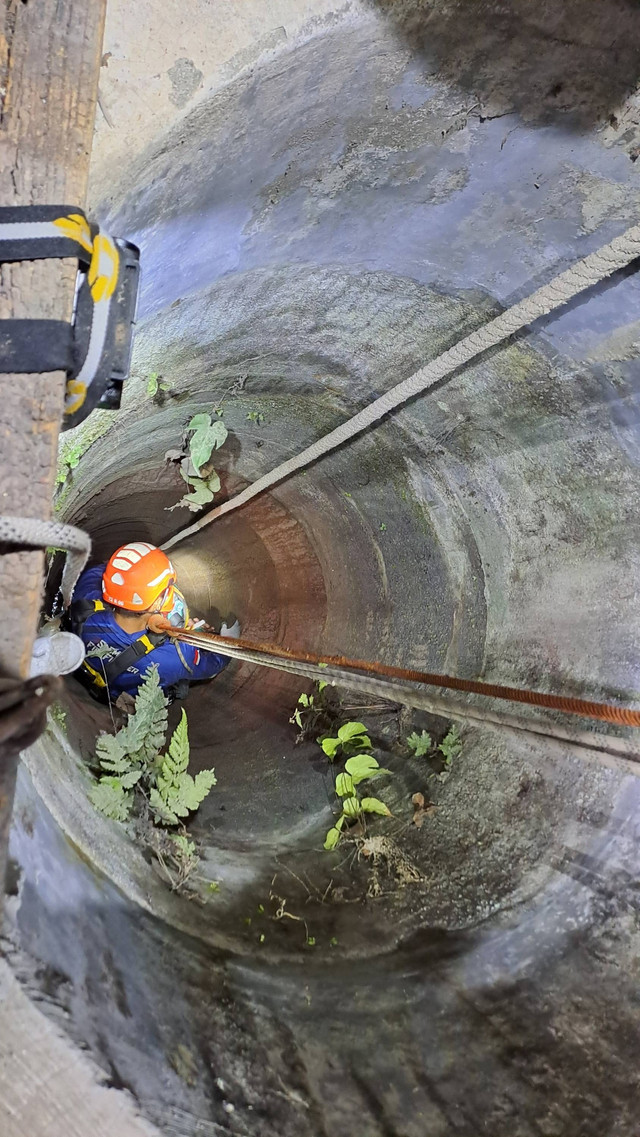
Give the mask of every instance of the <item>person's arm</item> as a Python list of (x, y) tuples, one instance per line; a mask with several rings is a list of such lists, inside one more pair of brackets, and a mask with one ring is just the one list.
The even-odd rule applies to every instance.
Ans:
[[(208, 652), (176, 640), (177, 631), (162, 614), (151, 614), (148, 620), (148, 628), (155, 633), (164, 633), (173, 638), (173, 642), (168, 643), (157, 649), (158, 653), (162, 652), (163, 663), (173, 674), (179, 663), (180, 674), (166, 681), (161, 668), (161, 685), (166, 686), (181, 679), (199, 680), (212, 678), (225, 668), (230, 663), (230, 657), (216, 652)], [(230, 629), (224, 623), (220, 633), (236, 639), (241, 628), (237, 620)]]
[(192, 646), (169, 640), (155, 649), (148, 657), (148, 663), (141, 672), (146, 673), (148, 667), (154, 664), (158, 667), (160, 684), (164, 690), (184, 679), (191, 681), (213, 678), (230, 662), (229, 658), (214, 653), (202, 652)]
[(230, 657), (221, 655), (215, 652), (203, 651), (190, 645), (175, 642), (174, 646), (177, 650), (177, 654), (182, 656), (188, 666), (189, 670), (184, 672), (185, 677), (195, 680), (200, 680), (212, 678), (221, 672), (230, 662)]

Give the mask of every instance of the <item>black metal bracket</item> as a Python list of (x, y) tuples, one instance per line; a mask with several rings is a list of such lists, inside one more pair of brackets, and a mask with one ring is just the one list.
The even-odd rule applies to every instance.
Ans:
[(123, 384), (129, 372), (140, 272), (140, 252), (133, 243), (103, 234), (97, 225), (89, 223), (83, 211), (69, 206), (0, 207), (0, 262), (72, 257), (79, 262), (78, 280), (72, 321), (18, 319), (0, 320), (0, 373), (40, 373), (63, 370), (67, 373), (63, 430), (76, 426), (96, 407), (117, 411), (120, 405)]

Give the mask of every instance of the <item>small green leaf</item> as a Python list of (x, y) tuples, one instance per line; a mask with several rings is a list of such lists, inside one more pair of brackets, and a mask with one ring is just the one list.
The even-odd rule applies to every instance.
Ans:
[(319, 662), (317, 666), (322, 669), (324, 669), (328, 667), (328, 664), (325, 662)]
[(344, 816), (348, 818), (357, 818), (362, 811), (361, 808), (361, 804), (356, 795), (348, 797), (344, 798), (342, 802)]
[(189, 423), (186, 429), (187, 431), (196, 430), (203, 427), (207, 427), (211, 425), (211, 416), (206, 413), (199, 413), (194, 416)]
[(264, 933), (261, 933), (259, 937), (259, 941), (261, 944), (265, 942), (265, 938), (266, 938)]
[(453, 725), (438, 748), (444, 756), (448, 766), (450, 766), (452, 759), (457, 757), (460, 753), (462, 749), (462, 742), (456, 727)]
[(148, 395), (152, 397), (157, 394), (159, 385), (159, 374), (154, 372), (149, 374), (146, 391)]
[(177, 771), (186, 771), (188, 766), (190, 751), (188, 736), (188, 727), (186, 711), (182, 708), (180, 721), (173, 732), (169, 747), (169, 755)]
[(330, 940), (329, 942), (331, 947), (339, 946), (338, 945), (338, 941), (337, 937), (333, 936)]
[(196, 855), (196, 847), (194, 842), (188, 840), (186, 836), (182, 834), (170, 834), (169, 838), (177, 847), (180, 853), (185, 857), (189, 858)]
[(309, 706), (309, 698), (307, 694), (303, 693), (299, 696), (298, 703), (304, 707)]
[(136, 785), (142, 776), (142, 770), (134, 770), (123, 774), (121, 777), (121, 783), (125, 789), (129, 789)]
[(321, 693), (328, 685), (329, 684), (325, 681), (318, 681), (318, 692)]
[(340, 746), (340, 739), (330, 737), (322, 740), (320, 744), (324, 753), (332, 760), (334, 759), (338, 749)]
[(354, 787), (354, 782), (352, 777), (347, 773), (340, 773), (336, 779), (336, 793), (341, 797), (349, 797), (353, 795)]
[(213, 892), (220, 892), (220, 887), (219, 882), (215, 881), (211, 881), (208, 885), (208, 891)]
[(358, 784), (359, 782), (381, 772), (378, 761), (370, 755), (366, 754), (353, 755), (345, 764), (345, 769), (349, 775), (353, 778), (354, 784)]
[(263, 914), (265, 910), (264, 907), (264, 905), (260, 904), (257, 909), (259, 914)]
[(366, 728), (364, 724), (359, 722), (347, 722), (340, 727), (338, 731), (338, 737), (341, 743), (347, 742), (360, 735), (366, 735)]
[(431, 749), (432, 743), (431, 737), (424, 729), (419, 736), (415, 730), (406, 740), (408, 745), (414, 752), (416, 757), (422, 757)]
[(366, 797), (361, 800), (360, 804), (363, 811), (369, 813), (374, 813), (386, 816), (391, 816), (390, 810), (388, 808), (381, 800), (373, 797)]
[(206, 484), (209, 490), (214, 494), (220, 490), (221, 486), (221, 481), (218, 474), (215, 470), (207, 477)]
[(227, 438), (228, 432), (226, 426), (220, 419), (214, 423), (197, 429), (189, 442), (189, 450), (191, 459), (196, 469), (200, 474), (200, 469), (208, 462), (213, 450), (219, 448)]
[(316, 942), (316, 938), (312, 936), (308, 936), (306, 941), (308, 946), (315, 946)]
[(335, 848), (340, 840), (341, 834), (340, 830), (336, 827), (333, 827), (328, 830), (324, 844), (324, 850), (331, 850)]
[(203, 479), (199, 479), (189, 477), (189, 483), (192, 487), (192, 492), (182, 498), (182, 503), (198, 506), (209, 503), (213, 498), (213, 491), (209, 489), (207, 484)]

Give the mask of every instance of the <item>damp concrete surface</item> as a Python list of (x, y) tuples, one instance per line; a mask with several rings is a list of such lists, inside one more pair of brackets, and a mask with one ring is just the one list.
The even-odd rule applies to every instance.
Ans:
[[(22, 764), (16, 806), (6, 940), (11, 966), (27, 991), (100, 1066), (110, 1086), (131, 1091), (147, 1121), (166, 1134), (365, 1137), (632, 1137), (638, 1126), (638, 821), (639, 782), (557, 744), (468, 726), (450, 772), (411, 754), (404, 740), (414, 728), (441, 739), (449, 723), (394, 706), (365, 706), (346, 691), (389, 774), (377, 785), (393, 816), (370, 824), (371, 845), (321, 849), (334, 807), (333, 772), (314, 741), (297, 744), (289, 719), (301, 688), (297, 678), (235, 662), (216, 682), (192, 689), (187, 700), (193, 770), (215, 765), (218, 783), (189, 827), (202, 852), (199, 887), (191, 900), (170, 890), (145, 849), (89, 805), (87, 760), (109, 716), (69, 681), (64, 706)], [(164, 453), (178, 445), (191, 415), (221, 406), (230, 437), (217, 456), (223, 494), (231, 494), (327, 431), (506, 306), (640, 219), (636, 14), (627, 4), (534, 6), (522, 2), (465, 16), (460, 5), (370, 4), (331, 13), (252, 59), (210, 90), (205, 60), (178, 54), (169, 73), (176, 118), (137, 149), (119, 185), (94, 180), (94, 207), (101, 219), (142, 248), (143, 283), (131, 378), (118, 416), (98, 415), (65, 442), (85, 450), (57, 497), (60, 515), (90, 531), (97, 560), (131, 538), (161, 542), (194, 518), (174, 506), (185, 486)], [(638, 701), (638, 277), (633, 266), (392, 415), (363, 437), (175, 548), (175, 562), (192, 610), (214, 621), (237, 613), (247, 638), (625, 703)], [(420, 828), (412, 823), (415, 792), (432, 804)], [(167, 390), (146, 394), (151, 373), (160, 375)], [(613, 46), (603, 48), (603, 9), (608, 20)]]

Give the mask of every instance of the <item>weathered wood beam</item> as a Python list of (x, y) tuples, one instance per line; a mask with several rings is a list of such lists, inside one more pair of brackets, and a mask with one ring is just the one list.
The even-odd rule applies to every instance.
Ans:
[[(96, 105), (106, 0), (0, 0), (0, 205), (69, 204), (84, 206)], [(64, 387), (64, 373), (0, 376), (0, 514), (50, 519)], [(26, 676), (41, 602), (44, 553), (13, 551), (0, 556), (0, 676)], [(72, 311), (76, 266), (71, 260), (6, 264), (0, 267), (0, 318), (19, 317), (68, 319)], [(4, 877), (3, 867), (18, 756), (5, 760), (0, 769), (0, 882)]]

